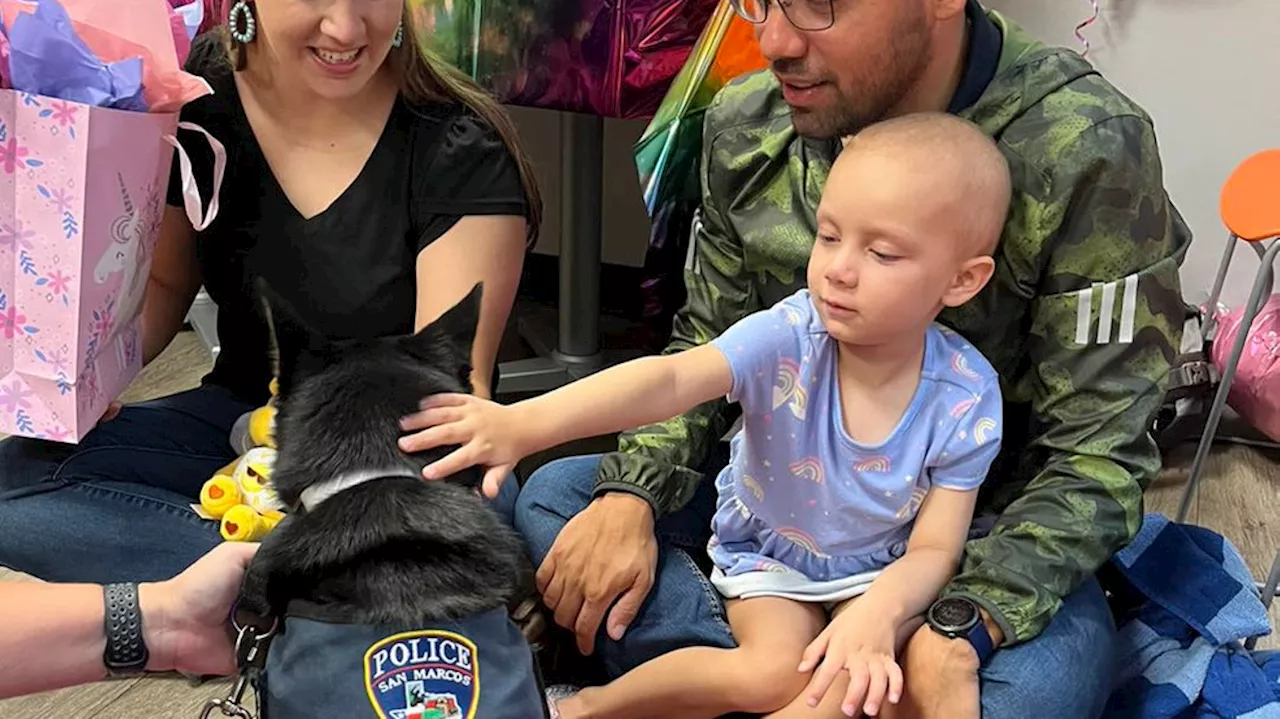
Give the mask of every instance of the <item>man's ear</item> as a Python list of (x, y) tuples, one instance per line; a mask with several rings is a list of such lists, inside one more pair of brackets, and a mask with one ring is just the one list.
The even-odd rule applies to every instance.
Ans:
[(333, 345), (304, 321), (294, 307), (276, 292), (264, 278), (256, 277), (253, 282), (254, 295), (268, 328), (275, 374), (279, 382), (279, 395), (284, 398), (315, 361), (329, 354)]
[(451, 349), (456, 359), (464, 365), (463, 378), (469, 377), (471, 369), (471, 356), (480, 314), (484, 283), (477, 283), (467, 295), (437, 319), (412, 336), (404, 339), (403, 344), (406, 350), (415, 356), (428, 361), (439, 360), (443, 348)]

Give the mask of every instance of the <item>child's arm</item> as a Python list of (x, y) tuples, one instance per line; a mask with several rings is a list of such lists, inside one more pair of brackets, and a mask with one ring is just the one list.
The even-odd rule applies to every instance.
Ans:
[(535, 451), (577, 439), (616, 432), (668, 419), (713, 399), (727, 395), (732, 386), (732, 373), (724, 354), (714, 345), (703, 345), (670, 355), (643, 357), (602, 371), (547, 394), (513, 405), (519, 419), (531, 424), (529, 438), (535, 442)]
[(936, 464), (928, 470), (932, 484), (914, 521), (904, 556), (888, 566), (859, 601), (873, 605), (879, 616), (892, 619), (896, 625), (923, 614), (958, 570), (973, 517), (978, 491), (1001, 447), (1004, 402), (993, 370), (986, 385), (969, 399), (954, 405), (949, 415), (964, 407), (957, 422), (951, 428)]
[(809, 706), (818, 706), (841, 670), (848, 670), (850, 681), (841, 707), (851, 717), (860, 705), (867, 716), (876, 715), (884, 700), (896, 705), (902, 693), (903, 677), (896, 660), (897, 643), (905, 639), (901, 631), (909, 620), (925, 611), (958, 568), (975, 504), (977, 490), (957, 490), (934, 487), (929, 491), (915, 521), (904, 556), (890, 564), (863, 595), (840, 607), (828, 627), (804, 650), (799, 671), (814, 671), (805, 692)]
[(889, 565), (858, 601), (867, 605), (860, 614), (881, 617), (897, 626), (925, 612), (958, 569), (976, 504), (977, 489), (962, 491), (934, 486), (929, 490), (915, 520), (904, 555)]
[(993, 371), (991, 379), (977, 394), (953, 405), (947, 414), (961, 417), (950, 429), (936, 461), (928, 469), (931, 486), (913, 522), (905, 554), (885, 568), (864, 594), (842, 608), (832, 622), (804, 652), (800, 671), (816, 670), (805, 693), (811, 705), (817, 706), (840, 670), (848, 666), (851, 679), (843, 707), (850, 716), (860, 703), (867, 715), (875, 715), (886, 696), (890, 703), (898, 702), (903, 679), (895, 658), (901, 629), (930, 606), (959, 568), (974, 513), (978, 491), (1001, 447), (1002, 397)]
[(424, 429), (401, 440), (401, 449), (410, 452), (448, 445), (463, 446), (425, 469), (426, 478), (440, 478), (474, 465), (506, 469), (527, 455), (571, 440), (606, 434), (667, 419), (730, 392), (733, 380), (730, 366), (722, 351), (713, 345), (702, 345), (677, 354), (645, 357), (617, 365), (543, 395), (507, 407), (467, 395), (438, 395), (427, 400), (422, 411), (402, 423), (405, 430)]

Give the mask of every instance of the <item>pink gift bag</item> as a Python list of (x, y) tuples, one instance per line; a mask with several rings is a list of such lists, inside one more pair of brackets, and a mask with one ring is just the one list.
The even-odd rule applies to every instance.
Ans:
[(1263, 304), (1249, 328), (1242, 328), (1243, 307), (1218, 311), (1218, 326), (1212, 347), (1212, 358), (1220, 371), (1225, 367), (1239, 332), (1246, 331), (1248, 335), (1228, 397), (1228, 404), (1240, 414), (1248, 423), (1274, 440), (1280, 443), (1280, 294), (1274, 294)]
[(196, 230), (205, 228), (214, 217), (226, 158), (222, 145), (197, 126), (182, 122), (182, 127), (202, 132), (215, 150), (213, 197), (205, 217), (187, 159), (177, 141), (178, 113), (126, 112), (8, 90), (0, 90), (0, 432), (73, 443), (81, 440), (141, 369), (140, 312), (165, 204), (170, 169), (176, 147), (184, 175), (185, 209)]

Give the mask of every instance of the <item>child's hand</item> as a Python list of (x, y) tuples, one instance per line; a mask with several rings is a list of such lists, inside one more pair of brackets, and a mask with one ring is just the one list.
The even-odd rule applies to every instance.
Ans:
[(835, 618), (804, 652), (798, 671), (807, 672), (818, 667), (804, 693), (810, 706), (818, 706), (841, 670), (848, 670), (850, 682), (841, 708), (846, 716), (856, 716), (859, 706), (868, 717), (876, 715), (886, 697), (890, 703), (897, 704), (902, 693), (903, 679), (901, 670), (895, 659), (895, 632), (891, 622), (857, 611), (856, 603)]
[(439, 394), (423, 400), (420, 411), (401, 420), (401, 427), (406, 431), (421, 430), (400, 438), (399, 445), (403, 452), (416, 452), (449, 445), (462, 445), (458, 449), (423, 469), (424, 478), (431, 480), (443, 478), (472, 466), (479, 465), (487, 467), (483, 482), (483, 493), (490, 498), (496, 497), (501, 483), (511, 472), (515, 464), (529, 452), (525, 434), (513, 408), (470, 395), (458, 394)]

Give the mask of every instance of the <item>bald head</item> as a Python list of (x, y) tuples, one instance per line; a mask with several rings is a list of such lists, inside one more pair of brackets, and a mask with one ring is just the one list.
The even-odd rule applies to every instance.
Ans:
[(897, 179), (905, 182), (918, 200), (918, 212), (935, 216), (938, 222), (957, 231), (953, 234), (960, 243), (957, 250), (969, 256), (991, 254), (998, 243), (1006, 220), (1011, 198), (1011, 179), (1007, 161), (995, 142), (971, 122), (946, 113), (914, 113), (872, 124), (851, 138), (837, 159), (837, 165), (854, 162), (860, 157), (875, 156), (880, 160), (891, 160), (894, 171), (903, 173)]

